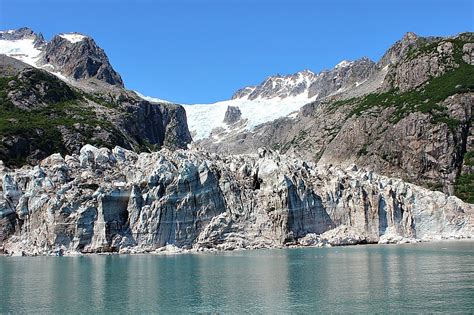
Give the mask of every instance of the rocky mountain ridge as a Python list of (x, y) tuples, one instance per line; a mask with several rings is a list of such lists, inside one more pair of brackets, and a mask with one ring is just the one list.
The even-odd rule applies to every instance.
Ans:
[(317, 245), (345, 245), (361, 243), (413, 241), (446, 238), (472, 237), (474, 208), (455, 197), (432, 191), (395, 179), (387, 178), (354, 166), (346, 170), (336, 167), (323, 168), (263, 148), (255, 155), (218, 156), (204, 152), (188, 150), (169, 151), (165, 149), (158, 152), (137, 154), (119, 147), (112, 150), (85, 145), (79, 155), (65, 156), (55, 154), (40, 162), (38, 166), (11, 170), (4, 167), (0, 168), (2, 190), (0, 196), (0, 237), (3, 244), (3, 251), (9, 254), (33, 255), (108, 252), (132, 253), (161, 251), (171, 248), (181, 250), (220, 250)]
[(103, 89), (111, 88), (108, 85), (124, 88), (123, 80), (118, 73), (112, 67), (106, 54), (95, 42), (92, 38), (79, 33), (66, 33), (55, 35), (50, 41), (46, 41), (41, 33), (37, 34), (32, 30), (28, 28), (21, 28), (17, 30), (0, 31), (0, 53), (20, 60), (27, 63), (31, 66), (43, 69), (56, 75), (62, 79), (67, 79), (69, 83), (83, 88), (88, 85), (91, 90), (96, 85)]
[(358, 60), (352, 61), (344, 60), (330, 70), (325, 70), (317, 74), (309, 70), (305, 70), (288, 75), (274, 75), (269, 77), (257, 86), (249, 86), (238, 90), (232, 97), (232, 99), (243, 99), (254, 100), (260, 98), (267, 98), (265, 99), (278, 98), (283, 99), (289, 97), (294, 97), (300, 95), (305, 95), (309, 99), (320, 99), (330, 95), (335, 94), (359, 85), (367, 79), (375, 70), (376, 63), (365, 57)]
[(408, 33), (390, 48), (375, 66), (376, 71), (362, 84), (333, 96), (304, 105), (297, 114), (260, 125), (252, 130), (226, 130), (212, 138), (199, 141), (199, 146), (212, 152), (225, 153), (252, 153), (257, 147), (268, 146), (286, 152), (292, 152), (309, 161), (346, 166), (355, 163), (389, 176), (401, 177), (408, 181), (451, 194), (456, 194), (472, 202), (474, 186), (471, 155), (473, 149), (472, 134), (473, 84), (474, 80), (472, 59), (474, 40), (472, 33), (465, 33), (451, 37), (420, 37), (412, 33)]
[(146, 151), (155, 150), (164, 146), (171, 148), (185, 148), (192, 140), (187, 126), (186, 113), (180, 105), (168, 103), (157, 103), (146, 101), (133, 92), (125, 89), (121, 77), (111, 66), (103, 50), (96, 45), (93, 39), (77, 33), (63, 34), (56, 35), (50, 42), (44, 41), (43, 37), (26, 28), (0, 32), (0, 160), (11, 166), (18, 166), (27, 163), (35, 163), (53, 153), (70, 154), (76, 152), (86, 143), (112, 147), (118, 145), (138, 151)]
[(35, 47), (40, 47), (44, 45), (45, 41), (43, 35), (40, 33), (36, 33), (32, 30), (31, 29), (26, 27), (25, 27), (20, 28), (15, 30), (12, 30), (0, 31), (0, 40), (16, 41), (17, 40), (32, 39)]
[[(374, 63), (367, 58), (363, 58), (355, 61), (344, 61), (332, 69), (316, 74), (308, 70), (301, 71), (291, 75), (278, 75), (270, 76), (259, 85), (246, 87), (239, 90), (233, 95), (231, 100), (222, 101), (211, 104), (203, 104), (183, 105), (186, 109), (190, 131), (195, 141), (206, 139), (212, 142), (226, 142), (229, 134), (251, 131), (260, 124), (267, 123), (279, 118), (291, 115), (310, 102), (323, 99), (344, 93), (366, 93), (380, 86), (382, 80), (377, 78), (370, 80), (372, 72), (385, 74), (385, 70), (378, 70)], [(240, 112), (241, 121), (230, 125), (224, 122), (228, 108), (237, 108)]]

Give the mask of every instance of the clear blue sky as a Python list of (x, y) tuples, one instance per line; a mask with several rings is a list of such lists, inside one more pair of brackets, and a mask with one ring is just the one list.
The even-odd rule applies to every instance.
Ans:
[(62, 0), (0, 0), (0, 29), (8, 29), (26, 26), (44, 34), (48, 40), (56, 33), (77, 31), (92, 36), (107, 53), (114, 67), (122, 76), (127, 87), (148, 95), (183, 103), (212, 102), (227, 99), (240, 87), (259, 83), (268, 76), (276, 73), (287, 74), (306, 69), (317, 71), (330, 68), (343, 59), (355, 59), (366, 56), (377, 61), (386, 49), (406, 32), (411, 31), (421, 35), (449, 35), (474, 29), (473, 0), (390, 1), (376, 0), (349, 1), (333, 0), (322, 1), (298, 0), (188, 0), (160, 1)]

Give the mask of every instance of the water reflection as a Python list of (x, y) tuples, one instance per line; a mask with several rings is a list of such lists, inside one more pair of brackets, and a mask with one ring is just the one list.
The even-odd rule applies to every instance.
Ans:
[(72, 257), (0, 257), (0, 312), (77, 313), (129, 312), (140, 313), (160, 312), (164, 313), (187, 312), (252, 313), (353, 312), (362, 313), (385, 312), (457, 312), (468, 313), (474, 311), (474, 242), (453, 242), (448, 243), (390, 246), (362, 246), (342, 248), (276, 250), (237, 252), (231, 253), (169, 256), (104, 256)]

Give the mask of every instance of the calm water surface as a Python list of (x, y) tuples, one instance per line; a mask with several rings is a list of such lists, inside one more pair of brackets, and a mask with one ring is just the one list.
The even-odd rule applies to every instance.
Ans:
[(138, 256), (37, 257), (0, 257), (0, 312), (59, 313), (63, 314), (78, 313), (187, 313), (191, 312), (222, 313), (312, 313), (320, 312), (383, 313), (391, 312), (404, 313), (424, 312), (474, 313), (474, 241), (459, 241), (409, 245), (383, 246), (375, 245), (350, 247), (244, 251), (214, 254), (193, 254), (169, 256), (142, 255)]

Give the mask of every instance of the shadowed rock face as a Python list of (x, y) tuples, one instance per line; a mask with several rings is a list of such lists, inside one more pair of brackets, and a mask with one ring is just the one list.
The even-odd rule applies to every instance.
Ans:
[(53, 153), (58, 152), (65, 154), (78, 153), (82, 146), (88, 143), (107, 145), (111, 147), (117, 145), (138, 151), (155, 150), (162, 147), (175, 148), (184, 148), (192, 141), (187, 125), (186, 112), (180, 105), (153, 103), (143, 100), (134, 93), (120, 88), (110, 90), (105, 94), (99, 91), (93, 94), (79, 90), (46, 71), (34, 68), (4, 55), (0, 60), (0, 108), (2, 112), (0, 123), (3, 127), (0, 133), (0, 159), (8, 165), (20, 165), (26, 163), (35, 163)]
[(241, 119), (241, 113), (240, 109), (236, 106), (228, 106), (226, 111), (224, 119), (224, 123), (225, 123), (229, 125), (233, 124), (237, 122)]
[(46, 254), (59, 248), (67, 252), (100, 252), (104, 251), (137, 252), (150, 251), (169, 245), (195, 250), (276, 247), (293, 244), (307, 245), (326, 244), (341, 245), (382, 241), (387, 242), (409, 238), (426, 239), (445, 237), (467, 237), (472, 235), (473, 206), (439, 192), (433, 192), (414, 185), (355, 168), (344, 170), (336, 167), (322, 168), (267, 150), (259, 150), (259, 154), (221, 157), (197, 151), (163, 151), (147, 154), (139, 154), (117, 147), (112, 151), (87, 145), (82, 148), (79, 155), (61, 157), (58, 153), (50, 156), (35, 167), (26, 167), (13, 171), (1, 167), (2, 189), (0, 196), (0, 232), (3, 248), (7, 253)]

